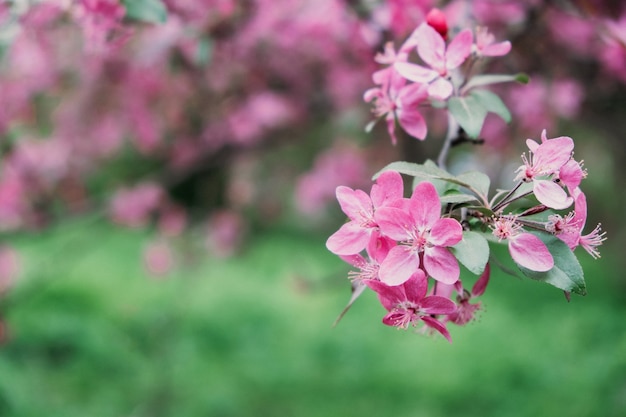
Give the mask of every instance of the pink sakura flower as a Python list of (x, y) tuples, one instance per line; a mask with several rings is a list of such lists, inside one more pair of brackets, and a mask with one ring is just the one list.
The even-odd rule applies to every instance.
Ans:
[(418, 54), (429, 67), (419, 65), (406, 62), (396, 62), (394, 68), (404, 77), (411, 81), (428, 84), (428, 94), (436, 99), (445, 100), (453, 94), (453, 88), (450, 71), (455, 69), (461, 65), (471, 53), (473, 38), (471, 30), (467, 29), (459, 33), (447, 46), (443, 37), (430, 25), (423, 23), (411, 37), (415, 39)]
[(516, 180), (522, 180), (526, 182), (533, 181), (533, 192), (539, 202), (548, 207), (555, 209), (564, 209), (570, 206), (573, 201), (559, 184), (554, 182), (563, 166), (570, 161), (574, 145), (573, 140), (568, 137), (560, 137), (548, 140), (544, 129), (541, 136), (542, 143), (540, 144), (530, 138), (526, 142), (530, 150), (528, 159), (525, 154), (521, 156), (524, 163), (517, 171)]
[(507, 41), (496, 43), (494, 35), (490, 33), (486, 27), (477, 27), (476, 32), (476, 42), (472, 49), (479, 57), (490, 57), (503, 56), (509, 53), (511, 49), (511, 43)]
[(353, 255), (359, 253), (368, 245), (373, 232), (378, 231), (378, 225), (374, 217), (376, 211), (383, 207), (396, 201), (403, 197), (403, 182), (399, 173), (395, 171), (386, 171), (380, 176), (372, 187), (370, 197), (363, 190), (356, 190), (343, 186), (337, 187), (336, 194), (338, 200), (343, 211), (351, 220), (345, 224), (327, 240), (326, 245), (329, 250), (338, 255)]
[(406, 84), (406, 79), (401, 77), (393, 71), (385, 73), (390, 79), (387, 81), (383, 82), (381, 87), (378, 87), (367, 90), (364, 96), (364, 101), (369, 102), (374, 101), (375, 105), (373, 112), (377, 117), (385, 117), (387, 124), (388, 132), (394, 145), (398, 142), (395, 134), (396, 120), (404, 130), (412, 136), (421, 140), (425, 139), (427, 132), (427, 126), (425, 121), (418, 109), (419, 104), (427, 100), (428, 94), (424, 85), (420, 84)]
[(457, 308), (454, 302), (447, 298), (439, 296), (426, 296), (428, 287), (427, 279), (423, 271), (417, 270), (403, 285), (391, 286), (377, 280), (367, 280), (363, 281), (367, 286), (376, 292), (383, 307), (389, 312), (382, 320), (385, 325), (406, 329), (411, 325), (415, 326), (420, 321), (429, 327), (439, 332), (447, 339), (451, 341), (450, 335), (445, 325), (432, 316), (437, 315), (445, 315), (454, 313)]
[(348, 273), (349, 279), (355, 284), (361, 284), (365, 280), (379, 280), (379, 274), (380, 264), (385, 258), (392, 247), (396, 245), (396, 242), (382, 235), (378, 232), (374, 232), (366, 248), (367, 258), (360, 254), (348, 255), (339, 255), (341, 259), (358, 269), (358, 271), (352, 271)]
[(554, 259), (543, 242), (536, 236), (532, 234), (524, 232), (520, 223), (516, 221), (515, 216), (503, 216), (494, 220), (492, 227), (493, 233), (500, 241), (504, 239), (508, 240), (508, 247), (510, 255), (517, 264), (533, 271), (542, 272), (549, 271), (554, 265)]
[(426, 273), (436, 280), (446, 284), (452, 284), (458, 280), (460, 271), (457, 261), (447, 248), (456, 244), (462, 239), (462, 227), (457, 220), (450, 218), (441, 218), (441, 210), (440, 199), (433, 184), (429, 182), (421, 182), (415, 189), (411, 198), (403, 204), (379, 208), (375, 214), (375, 218), (383, 234), (399, 242), (398, 246), (392, 248), (380, 267), (380, 280), (389, 285), (400, 285), (407, 281), (422, 266)]
[(563, 241), (573, 250), (580, 245), (584, 249), (595, 259), (599, 258), (600, 254), (597, 248), (606, 240), (605, 233), (601, 231), (601, 226), (599, 223), (588, 235), (581, 235), (586, 222), (587, 210), (586, 196), (578, 187), (571, 191), (574, 198), (574, 211), (563, 217), (559, 215), (553, 215), (548, 218), (547, 230), (553, 233)]

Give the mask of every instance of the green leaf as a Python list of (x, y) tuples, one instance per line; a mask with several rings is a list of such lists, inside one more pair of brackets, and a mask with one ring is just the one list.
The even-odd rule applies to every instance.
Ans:
[(453, 117), (471, 138), (477, 138), (482, 128), (483, 123), (488, 111), (474, 96), (467, 96), (465, 97), (453, 97), (449, 99), (448, 108)]
[(479, 103), (483, 105), (487, 111), (495, 114), (502, 118), (506, 123), (510, 123), (511, 119), (511, 114), (506, 106), (499, 96), (490, 91), (486, 90), (474, 90), (469, 94), (477, 99)]
[(456, 193), (452, 194), (447, 194), (440, 197), (441, 204), (461, 204), (471, 202), (476, 202), (477, 198), (471, 195), (462, 193)]
[(462, 88), (462, 93), (466, 92), (475, 87), (488, 85), (507, 82), (518, 82), (524, 84), (528, 83), (530, 79), (527, 74), (521, 73), (516, 74), (492, 74), (478, 75), (471, 78), (466, 85)]
[(554, 266), (550, 271), (544, 272), (538, 272), (527, 269), (518, 265), (523, 274), (529, 278), (547, 283), (567, 292), (573, 292), (582, 295), (586, 295), (586, 285), (584, 279), (584, 273), (575, 255), (565, 243), (553, 235), (546, 233), (532, 233), (543, 241), (554, 258)]
[(399, 161), (390, 163), (373, 176), (374, 180), (378, 178), (383, 172), (391, 170), (397, 171), (397, 172), (415, 177), (419, 177), (425, 179), (436, 179), (451, 180), (455, 178), (454, 176), (446, 171), (439, 168), (434, 162), (428, 160), (423, 164)]
[(482, 196), (486, 201), (489, 192), (490, 182), (490, 178), (485, 174), (481, 172), (477, 171), (470, 171), (456, 176), (457, 181), (463, 186), (469, 189), (473, 190), (478, 194)]
[(463, 231), (463, 239), (456, 245), (450, 248), (451, 251), (461, 264), (463, 264), (468, 270), (477, 275), (481, 275), (489, 259), (490, 252), (488, 243), (481, 233), (469, 231)]
[(126, 17), (145, 22), (154, 23), (164, 23), (167, 19), (167, 9), (161, 0), (124, 0), (123, 3), (126, 9)]

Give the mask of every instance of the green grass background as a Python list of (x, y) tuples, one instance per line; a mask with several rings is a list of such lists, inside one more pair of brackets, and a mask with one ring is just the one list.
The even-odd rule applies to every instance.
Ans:
[(10, 340), (0, 348), (0, 417), (13, 417), (282, 416), (314, 417), (408, 416), (626, 416), (626, 293), (617, 260), (606, 247), (603, 260), (595, 261), (581, 251), (588, 287), (587, 297), (574, 296), (568, 304), (560, 291), (546, 285), (495, 272), (483, 300), (484, 308), (478, 320), (464, 327), (451, 327), (453, 341), (388, 328), (380, 323), (384, 311), (370, 292), (361, 297), (336, 328), (330, 327), (348, 299), (347, 267), (324, 248), (325, 236), (283, 228), (255, 234), (242, 256), (229, 260), (203, 259), (180, 268), (165, 279), (155, 280), (144, 273), (139, 254), (148, 237), (145, 233), (111, 228), (107, 224), (76, 222), (41, 234), (16, 237), (13, 242), (26, 259), (24, 274), (15, 289), (1, 301), (2, 312), (10, 327)]

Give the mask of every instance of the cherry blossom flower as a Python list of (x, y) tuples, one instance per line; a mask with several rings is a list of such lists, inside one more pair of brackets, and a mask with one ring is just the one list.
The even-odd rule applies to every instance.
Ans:
[(546, 272), (553, 268), (554, 264), (554, 259), (544, 243), (536, 236), (523, 231), (522, 225), (517, 221), (515, 216), (502, 216), (494, 220), (492, 227), (493, 235), (500, 240), (507, 240), (509, 252), (514, 261), (519, 265), (533, 271), (542, 272)]
[(425, 23), (418, 27), (414, 36), (417, 40), (417, 50), (419, 55), (429, 67), (406, 62), (396, 62), (394, 68), (404, 77), (411, 81), (428, 84), (428, 94), (436, 99), (445, 100), (452, 95), (454, 89), (451, 79), (451, 72), (462, 64), (471, 53), (473, 38), (471, 30), (467, 29), (461, 32), (446, 46), (445, 39), (432, 27)]
[(349, 279), (356, 285), (361, 284), (365, 280), (379, 280), (379, 274), (380, 264), (386, 257), (390, 249), (396, 245), (396, 242), (382, 235), (378, 232), (374, 232), (366, 248), (367, 258), (360, 254), (348, 255), (340, 255), (339, 257), (346, 262), (358, 269), (358, 271), (352, 271), (348, 273)]
[(396, 119), (404, 130), (412, 136), (421, 140), (425, 139), (427, 132), (427, 125), (422, 115), (418, 110), (418, 106), (428, 98), (427, 87), (421, 84), (406, 84), (406, 80), (392, 71), (387, 74), (390, 78), (389, 82), (384, 82), (382, 87), (372, 88), (365, 92), (364, 99), (367, 102), (374, 101), (375, 105), (373, 112), (377, 117), (385, 117), (387, 124), (388, 132), (394, 145), (398, 142), (395, 132), (396, 124)]
[(415, 189), (411, 198), (401, 207), (383, 207), (376, 211), (375, 218), (383, 234), (401, 243), (392, 249), (381, 265), (380, 272), (380, 279), (388, 285), (400, 285), (411, 277), (422, 266), (426, 273), (438, 281), (448, 284), (452, 284), (458, 280), (460, 271), (457, 261), (447, 248), (456, 244), (462, 239), (462, 227), (456, 219), (448, 218), (441, 218), (441, 210), (440, 199), (433, 184), (426, 181), (419, 184)]
[(599, 258), (600, 254), (597, 247), (601, 245), (606, 238), (605, 233), (601, 231), (601, 226), (599, 223), (589, 234), (581, 235), (586, 222), (587, 212), (587, 207), (586, 196), (578, 187), (571, 191), (574, 198), (574, 211), (563, 217), (559, 215), (551, 215), (545, 229), (554, 234), (563, 241), (573, 250), (580, 245), (584, 249), (595, 259)]
[(378, 225), (374, 216), (377, 210), (402, 198), (403, 194), (403, 183), (400, 174), (394, 171), (386, 171), (380, 176), (372, 187), (370, 195), (361, 190), (356, 190), (343, 186), (337, 187), (336, 194), (343, 212), (349, 217), (350, 221), (345, 224), (327, 240), (326, 245), (329, 250), (338, 255), (350, 255), (357, 254), (367, 246), (374, 231), (378, 230)]
[(567, 194), (560, 185), (554, 182), (555, 176), (564, 165), (570, 160), (574, 146), (573, 140), (568, 137), (560, 137), (551, 139), (547, 139), (545, 130), (543, 130), (541, 136), (542, 143), (540, 144), (529, 138), (526, 143), (530, 150), (528, 158), (525, 154), (521, 156), (524, 164), (518, 168), (517, 173), (516, 180), (521, 180), (527, 182), (533, 182), (533, 192), (541, 204), (554, 209), (564, 209), (570, 206), (574, 200)]
[(433, 317), (435, 315), (445, 315), (454, 313), (457, 308), (454, 302), (447, 298), (439, 296), (426, 296), (428, 287), (427, 279), (423, 271), (419, 270), (402, 285), (390, 286), (378, 280), (367, 280), (363, 281), (367, 286), (376, 292), (383, 307), (389, 312), (382, 320), (385, 325), (406, 329), (411, 325), (415, 326), (421, 321), (427, 326), (439, 332), (451, 342), (450, 334), (444, 324)]

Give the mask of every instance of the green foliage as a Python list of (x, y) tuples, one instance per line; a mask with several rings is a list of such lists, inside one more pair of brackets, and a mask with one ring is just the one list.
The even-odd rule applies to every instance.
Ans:
[(471, 78), (466, 85), (462, 88), (462, 94), (476, 87), (489, 85), (507, 82), (516, 82), (526, 84), (530, 81), (529, 75), (522, 73), (508, 75), (510, 74), (492, 74), (478, 75)]
[(164, 23), (167, 19), (167, 9), (161, 0), (123, 0), (123, 3), (126, 9), (126, 17), (140, 21), (151, 23)]
[(479, 135), (488, 112), (486, 108), (482, 105), (476, 97), (470, 96), (458, 97), (451, 97), (448, 102), (448, 108), (451, 114), (457, 122), (471, 138), (477, 138)]
[(551, 415), (621, 417), (625, 406), (626, 339), (622, 319), (626, 313), (625, 293), (608, 284), (615, 264), (607, 251), (601, 263), (586, 263), (586, 273), (602, 278), (594, 281), (592, 297), (567, 303), (544, 286), (510, 278), (493, 269), (480, 320), (463, 328), (452, 327), (453, 345), (438, 336), (432, 338), (383, 326), (380, 321), (385, 312), (367, 290), (335, 329), (331, 326), (350, 293), (346, 264), (329, 255), (323, 244), (326, 235), (277, 231), (254, 237), (243, 257), (230, 260), (203, 259), (157, 281), (143, 273), (139, 256), (147, 234), (113, 229), (107, 224), (81, 222), (45, 233), (13, 238), (13, 242), (28, 259), (26, 273), (5, 301), (10, 303), (4, 314), (11, 332), (11, 340), (0, 348), (0, 416), (93, 417), (291, 416), (310, 417), (381, 415), (408, 416), (523, 417)]
[(456, 245), (450, 248), (451, 251), (459, 261), (462, 264), (470, 271), (474, 274), (478, 275), (482, 274), (489, 259), (489, 246), (487, 240), (480, 233), (469, 231), (463, 231), (463, 239)]

